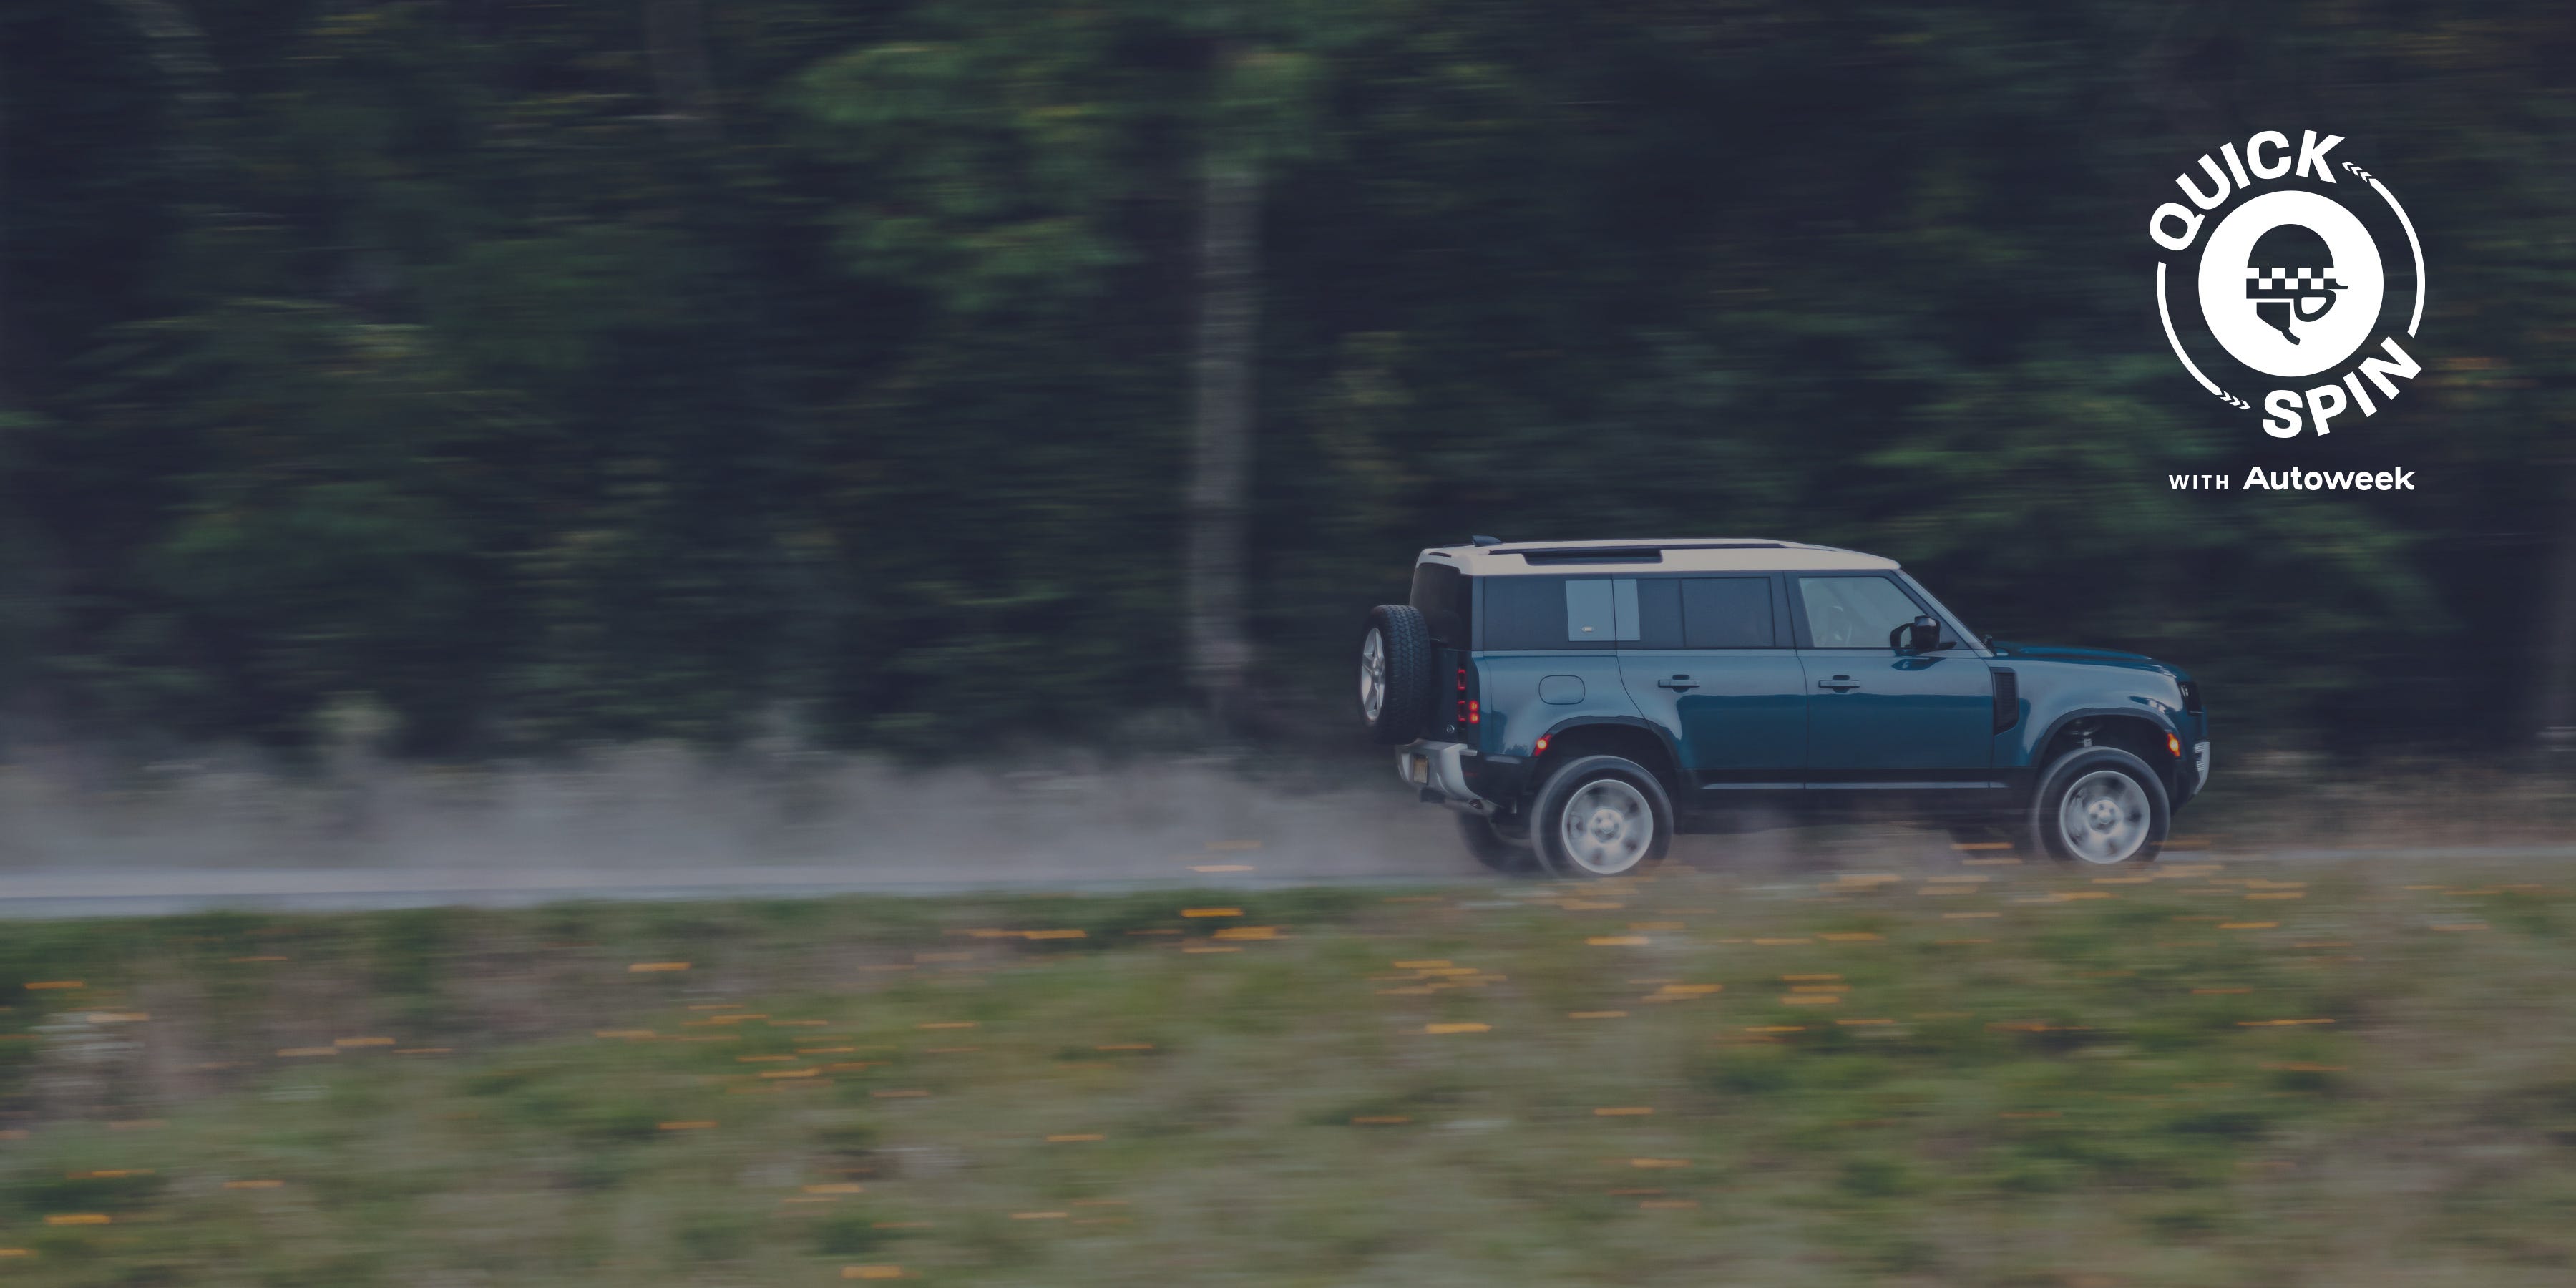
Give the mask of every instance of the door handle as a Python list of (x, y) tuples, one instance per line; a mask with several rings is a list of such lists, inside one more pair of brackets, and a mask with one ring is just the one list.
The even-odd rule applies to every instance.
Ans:
[(1678, 691), (1686, 691), (1700, 686), (1687, 675), (1675, 675), (1669, 678), (1657, 680), (1657, 686)]
[(1861, 687), (1859, 683), (1851, 680), (1848, 675), (1836, 675), (1829, 680), (1818, 680), (1818, 687), (1839, 692), (1855, 690)]

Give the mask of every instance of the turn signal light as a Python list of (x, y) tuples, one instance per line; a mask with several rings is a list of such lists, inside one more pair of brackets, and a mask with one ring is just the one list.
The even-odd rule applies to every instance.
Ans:
[(2179, 759), (2181, 755), (2181, 747), (2177, 736), (2168, 732), (2166, 739), (2169, 753)]
[(1535, 741), (1534, 755), (1543, 755), (1546, 751), (1550, 741), (1548, 737), (1542, 736)]

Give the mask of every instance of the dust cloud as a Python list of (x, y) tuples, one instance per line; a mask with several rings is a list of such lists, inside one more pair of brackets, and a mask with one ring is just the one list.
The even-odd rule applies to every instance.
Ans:
[(993, 884), (1190, 879), (1201, 866), (1236, 865), (1258, 879), (1453, 878), (1482, 872), (1460, 847), (1447, 812), (1417, 804), (1389, 770), (1370, 775), (1361, 761), (1326, 772), (1269, 770), (1259, 761), (1214, 756), (1074, 757), (1053, 765), (911, 767), (872, 757), (805, 751), (721, 754), (662, 744), (593, 750), (553, 761), (448, 767), (345, 754), (300, 771), (239, 751), (109, 770), (77, 757), (24, 756), (0, 767), (0, 869), (294, 869), (626, 872), (645, 880), (723, 868), (805, 867), (896, 882)]

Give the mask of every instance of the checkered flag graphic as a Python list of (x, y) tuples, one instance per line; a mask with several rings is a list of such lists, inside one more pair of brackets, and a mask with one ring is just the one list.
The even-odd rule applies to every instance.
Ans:
[(2262, 321), (2278, 330), (2290, 344), (2301, 343), (2296, 324), (2317, 322), (2333, 309), (2341, 292), (2350, 288), (2334, 276), (2332, 252), (2319, 233), (2303, 225), (2284, 222), (2263, 233), (2250, 248), (2247, 261), (2245, 294)]
[(2334, 279), (2330, 269), (2273, 266), (2268, 268), (2248, 266), (2249, 297), (2321, 293), (2326, 291), (2346, 289), (2346, 285)]

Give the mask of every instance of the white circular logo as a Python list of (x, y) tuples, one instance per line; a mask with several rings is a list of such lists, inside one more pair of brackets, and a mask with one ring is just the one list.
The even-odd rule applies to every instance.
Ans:
[(2159, 319), (2177, 360), (2205, 390), (2235, 409), (2260, 412), (2262, 430), (2278, 439), (2333, 432), (2338, 418), (2378, 416), (2422, 370), (2409, 350), (2423, 320), (2426, 292), (2423, 249), (2410, 218), (2385, 183), (2356, 164), (2330, 156), (2344, 137), (2303, 129), (2294, 145), (2288, 132), (2264, 130), (2205, 153), (2173, 180), (2183, 200), (2163, 202), (2147, 220), (2148, 235), (2162, 251), (2154, 273)]
[(2384, 274), (2376, 244), (2358, 219), (2338, 203), (2308, 191), (2280, 190), (2257, 196), (2237, 207), (2210, 233), (2197, 272), (2200, 308), (2211, 334), (2230, 355), (2253, 370), (2280, 377), (2310, 376), (2345, 361), (2368, 339), (2383, 302)]

